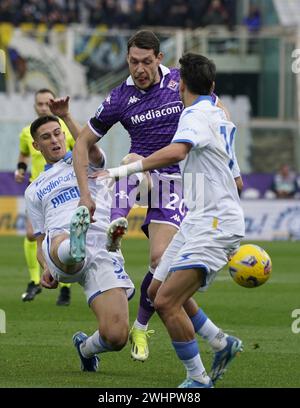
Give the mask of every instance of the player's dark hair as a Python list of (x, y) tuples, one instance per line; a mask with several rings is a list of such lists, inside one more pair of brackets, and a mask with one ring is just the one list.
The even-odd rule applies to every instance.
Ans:
[(54, 92), (51, 90), (46, 88), (42, 88), (40, 89), (35, 92), (35, 97), (39, 94), (50, 93), (53, 97), (54, 98), (56, 97)]
[(46, 116), (43, 116), (38, 118), (31, 123), (30, 130), (31, 135), (33, 139), (36, 139), (37, 133), (37, 129), (38, 131), (39, 127), (47, 123), (52, 122), (56, 122), (60, 125), (59, 119), (56, 116), (50, 115)]
[(194, 94), (201, 95), (209, 95), (212, 90), (214, 80), (215, 82), (216, 72), (216, 67), (213, 61), (199, 54), (187, 53), (181, 57), (179, 61), (180, 65), (180, 74), (183, 81), (186, 85), (189, 91)]
[(158, 38), (152, 31), (148, 30), (141, 30), (137, 32), (128, 40), (127, 47), (128, 54), (131, 47), (135, 47), (143, 49), (148, 49), (151, 50), (152, 48), (156, 57), (159, 54), (160, 50), (160, 41)]

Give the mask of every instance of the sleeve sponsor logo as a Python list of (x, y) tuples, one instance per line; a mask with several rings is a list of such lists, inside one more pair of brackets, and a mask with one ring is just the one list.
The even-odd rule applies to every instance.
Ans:
[(98, 108), (95, 114), (95, 117), (98, 119), (99, 118), (101, 114), (104, 109), (104, 105), (102, 103)]

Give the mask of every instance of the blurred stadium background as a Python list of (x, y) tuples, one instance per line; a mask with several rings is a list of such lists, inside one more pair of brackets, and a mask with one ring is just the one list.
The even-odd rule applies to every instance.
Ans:
[[(294, 201), (269, 201), (273, 175), (281, 165), (287, 163), (296, 172), (300, 172), (300, 134), (298, 117), (300, 112), (299, 104), (300, 80), (291, 67), (298, 71), (297, 52), (292, 54), (300, 45), (297, 16), (300, 10), (300, 1), (201, 0), (196, 2), (187, 0), (100, 0), (96, 1), (58, 0), (38, 2), (34, 0), (1, 0), (0, 5), (0, 45), (4, 75), (0, 73), (0, 121), (1, 127), (0, 150), (0, 193), (1, 197), (0, 234), (24, 233), (24, 208), (22, 199), (12, 199), (3, 197), (22, 197), (23, 188), (14, 183), (13, 176), (18, 154), (18, 139), (20, 130), (34, 119), (33, 100), (33, 91), (43, 87), (51, 88), (58, 96), (71, 95), (71, 112), (83, 125), (93, 113), (111, 89), (127, 77), (126, 44), (129, 37), (137, 28), (150, 26), (159, 35), (165, 55), (164, 65), (174, 66), (183, 52), (190, 51), (202, 53), (215, 60), (218, 71), (216, 91), (231, 112), (232, 118), (238, 127), (237, 151), (245, 185), (243, 194), (248, 236), (252, 239), (277, 239), (300, 238), (300, 210)], [(101, 142), (108, 155), (109, 165), (116, 165), (127, 152), (129, 144), (128, 136), (122, 127), (117, 124)]]
[[(25, 231), (25, 223), (23, 194), (25, 187), (15, 184), (13, 174), (17, 164), (19, 132), (34, 119), (33, 100), (35, 91), (44, 87), (52, 89), (58, 96), (71, 95), (71, 112), (83, 125), (111, 90), (128, 76), (126, 61), (126, 43), (132, 33), (140, 28), (150, 28), (158, 34), (165, 55), (164, 64), (169, 66), (176, 65), (179, 57), (186, 51), (202, 53), (215, 61), (218, 71), (216, 92), (229, 110), (238, 128), (236, 149), (245, 184), (242, 200), (247, 225), (246, 240), (271, 241), (262, 245), (269, 249), (272, 257), (278, 257), (277, 283), (285, 282), (280, 273), (289, 272), (286, 295), (291, 301), (280, 324), (289, 332), (291, 311), (299, 306), (294, 288), (300, 281), (296, 273), (299, 257), (295, 244), (287, 241), (300, 240), (300, 206), (299, 202), (300, 180), (300, 75), (300, 0), (85, 0), (0, 0), (0, 7), (0, 231), (0, 309), (12, 307), (14, 316), (21, 316), (24, 310), (19, 296), (27, 278), (23, 258), (21, 237)], [(126, 241), (126, 249), (133, 252), (127, 262), (127, 268), (137, 272), (137, 286), (147, 264), (147, 244), (135, 240), (144, 236), (138, 231), (145, 210), (139, 208), (132, 212), (130, 220), (132, 243)], [(117, 165), (122, 157), (128, 152), (129, 140), (125, 130), (117, 124), (100, 143), (107, 153), (109, 165)], [(272, 191), (273, 176), (283, 164), (288, 164), (292, 169), (297, 188), (291, 199), (278, 199)], [(272, 321), (276, 327), (275, 308), (260, 291), (261, 296), (257, 305), (249, 308), (249, 334), (257, 329), (252, 312), (260, 314), (265, 301), (267, 309), (272, 311)], [(296, 373), (296, 355), (292, 343), (284, 352), (290, 359), (290, 367), (295, 366), (292, 382), (268, 381), (269, 386), (299, 386)], [(27, 306), (38, 307), (26, 304), (24, 320), (29, 313), (33, 332), (39, 327), (41, 316), (30, 314)], [(224, 384), (230, 386), (241, 386), (247, 375), (246, 363), (241, 377), (236, 373), (235, 381)], [(0, 386), (13, 386), (14, 376), (6, 359), (8, 380), (0, 381)], [(279, 354), (278, 344), (273, 345), (272, 353), (265, 349), (270, 365)], [(32, 383), (20, 380), (16, 385), (47, 386), (45, 382), (39, 383), (38, 376)], [(209, 301), (214, 313), (214, 303), (223, 292), (223, 285)], [(134, 252), (135, 245), (141, 245), (142, 256), (138, 265)], [(76, 386), (95, 386), (95, 382), (88, 383), (72, 377)], [(278, 288), (272, 294), (284, 304), (284, 296)], [(81, 308), (84, 301), (79, 289), (74, 296)], [(262, 386), (261, 380), (252, 378), (248, 386)], [(248, 293), (239, 299), (247, 310), (246, 301), (250, 299)], [(260, 334), (262, 339), (268, 338), (268, 327)], [(279, 339), (283, 332), (274, 330), (272, 336)], [(173, 362), (173, 355), (166, 338), (166, 348)], [(67, 311), (63, 310), (63, 321), (68, 321)], [(71, 337), (63, 322), (60, 328)], [(279, 368), (281, 375), (285, 369), (283, 360)], [(127, 384), (134, 387), (134, 380), (129, 377)], [(233, 303), (229, 308), (226, 319), (234, 309)], [(56, 331), (56, 322), (50, 322), (50, 327)], [(63, 387), (73, 385), (61, 379)], [(45, 319), (53, 320), (52, 316), (45, 314)], [(242, 327), (242, 322), (236, 321), (237, 327)], [(148, 386), (143, 381), (136, 386)], [(32, 303), (43, 302), (41, 297)], [(107, 381), (106, 386), (115, 386)]]

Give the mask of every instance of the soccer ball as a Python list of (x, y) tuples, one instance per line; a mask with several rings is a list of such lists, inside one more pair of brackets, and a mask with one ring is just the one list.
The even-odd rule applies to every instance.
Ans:
[(257, 245), (248, 244), (246, 245), (242, 245), (233, 255), (228, 264), (229, 268), (229, 272), (234, 281), (243, 287), (252, 288), (259, 286), (266, 282), (270, 276), (272, 268), (272, 263), (270, 258), (266, 251)]

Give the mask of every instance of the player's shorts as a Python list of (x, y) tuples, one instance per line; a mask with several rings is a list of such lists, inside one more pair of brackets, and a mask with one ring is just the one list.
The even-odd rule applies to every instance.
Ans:
[(117, 288), (125, 288), (129, 300), (134, 294), (134, 285), (124, 269), (124, 259), (120, 251), (113, 253), (109, 252), (105, 249), (106, 235), (98, 232), (87, 233), (86, 244), (86, 256), (84, 264), (79, 272), (72, 274), (67, 274), (55, 265), (50, 256), (50, 252), (51, 240), (60, 233), (68, 233), (68, 230), (55, 230), (47, 233), (43, 242), (43, 252), (50, 271), (54, 279), (64, 283), (69, 283), (78, 282), (83, 288), (89, 305), (96, 296), (110, 289)]
[(169, 274), (178, 270), (182, 270), (199, 268), (205, 271), (205, 284), (198, 290), (205, 290), (212, 282), (218, 273), (228, 262), (228, 257), (240, 246), (240, 241), (243, 237), (226, 232), (212, 226), (213, 222), (206, 225), (202, 224), (192, 224), (183, 222), (180, 229), (174, 237), (163, 255), (161, 260), (154, 274), (154, 278), (163, 282)]
[(148, 198), (148, 210), (143, 224), (141, 228), (148, 238), (148, 227), (150, 223), (159, 223), (172, 225), (178, 229), (186, 213), (186, 208), (183, 201), (182, 182), (181, 174), (172, 174), (160, 173), (154, 170), (151, 174), (153, 185)]

